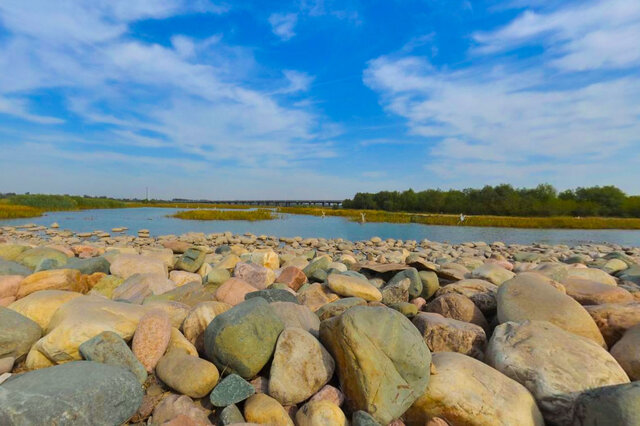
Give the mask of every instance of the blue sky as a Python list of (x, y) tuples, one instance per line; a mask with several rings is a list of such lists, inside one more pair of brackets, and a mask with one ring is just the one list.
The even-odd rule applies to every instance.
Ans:
[(614, 184), (631, 193), (640, 193), (640, 8), (638, 0), (577, 1), (327, 0), (219, 2), (204, 0), (4, 0), (0, 1), (0, 192), (39, 192), (141, 197), (148, 186), (153, 197), (224, 198), (345, 198), (359, 191), (473, 187), (504, 182), (525, 187), (548, 181), (561, 189), (578, 186)]

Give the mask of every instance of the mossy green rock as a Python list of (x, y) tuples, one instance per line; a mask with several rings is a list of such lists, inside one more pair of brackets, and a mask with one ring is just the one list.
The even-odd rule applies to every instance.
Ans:
[(382, 296), (382, 302), (387, 305), (395, 304), (404, 302), (408, 302), (409, 296), (409, 289), (411, 282), (407, 277), (396, 282), (387, 285), (381, 290)]
[(228, 270), (219, 268), (211, 270), (206, 276), (204, 281), (208, 284), (217, 285), (221, 285), (232, 277)]
[(5, 243), (0, 245), (0, 258), (11, 261), (15, 260), (21, 253), (29, 249), (31, 247), (17, 244)]
[(95, 286), (91, 289), (90, 294), (98, 293), (108, 298), (112, 297), (114, 290), (124, 282), (124, 279), (112, 275), (108, 275), (101, 278)]
[(220, 407), (226, 407), (243, 401), (255, 393), (255, 389), (252, 385), (237, 374), (230, 374), (218, 383), (218, 384), (212, 391), (210, 395), (210, 401), (213, 406)]
[(225, 426), (234, 424), (239, 423), (245, 423), (245, 420), (241, 412), (236, 405), (229, 405), (222, 410), (219, 415), (217, 425), (220, 426)]
[(0, 386), (0, 425), (88, 425), (109, 426), (123, 424), (137, 411), (141, 404), (144, 392), (133, 374), (125, 369), (95, 362), (85, 361), (75, 361), (14, 376)]
[(284, 328), (284, 324), (266, 300), (258, 297), (250, 299), (215, 317), (207, 327), (204, 340), (205, 352), (207, 356), (220, 370), (222, 374), (229, 373), (236, 373), (246, 379), (251, 379), (267, 364), (274, 351), (278, 336)]
[(416, 305), (408, 302), (400, 302), (402, 303), (397, 303), (389, 305), (389, 307), (396, 310), (401, 313), (408, 318), (413, 318), (418, 313), (418, 309)]
[(420, 333), (406, 317), (395, 310), (384, 307), (357, 306), (347, 310), (341, 315), (322, 322), (320, 329), (321, 341), (333, 356), (336, 362), (341, 387), (352, 409), (366, 411), (382, 424), (387, 424), (402, 415), (425, 390), (429, 381), (431, 354)]
[(32, 346), (42, 335), (42, 329), (37, 323), (13, 310), (4, 307), (0, 307), (0, 358), (11, 357), (18, 359), (29, 352)]
[(422, 281), (416, 268), (409, 268), (399, 272), (395, 275), (388, 281), (387, 286), (393, 285), (398, 283), (407, 277), (410, 281), (409, 292), (410, 297), (413, 298), (421, 296), (423, 289)]
[(67, 264), (68, 258), (66, 254), (60, 251), (50, 248), (44, 247), (37, 247), (25, 251), (16, 257), (15, 261), (33, 270), (45, 259), (51, 259), (57, 262), (58, 267)]
[(34, 271), (28, 268), (23, 265), (13, 261), (5, 260), (0, 258), (0, 275), (21, 275), (26, 276), (32, 274)]
[(421, 295), (426, 301), (433, 296), (440, 287), (439, 281), (438, 277), (436, 273), (432, 271), (419, 271), (419, 276), (421, 280), (423, 287)]
[(303, 272), (308, 278), (312, 278), (316, 272), (328, 269), (331, 262), (331, 258), (327, 256), (322, 256), (312, 260), (303, 270)]
[(277, 302), (286, 302), (299, 303), (295, 295), (290, 292), (286, 290), (270, 288), (249, 293), (245, 295), (245, 301), (256, 297), (260, 297), (266, 300), (270, 303)]
[(175, 269), (177, 269), (195, 273), (202, 265), (204, 261), (206, 254), (204, 251), (194, 248), (188, 248), (185, 252), (178, 260), (175, 265)]
[(147, 379), (147, 373), (144, 367), (135, 356), (124, 340), (116, 333), (109, 331), (105, 331), (81, 344), (78, 349), (85, 360), (97, 362), (127, 369), (133, 373), (142, 385)]
[(75, 269), (79, 271), (83, 274), (89, 275), (98, 272), (109, 274), (110, 264), (108, 260), (101, 256), (90, 258), (85, 259), (75, 258), (70, 258), (63, 268), (71, 269)]
[(368, 413), (364, 411), (360, 410), (353, 413), (352, 420), (352, 426), (381, 426), (379, 422), (378, 422)]

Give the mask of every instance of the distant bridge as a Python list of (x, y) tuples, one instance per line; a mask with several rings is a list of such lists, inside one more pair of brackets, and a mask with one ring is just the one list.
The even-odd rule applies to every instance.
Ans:
[(270, 206), (324, 206), (331, 207), (335, 206), (340, 207), (344, 200), (199, 200), (177, 199), (172, 199), (172, 202), (193, 203), (225, 204), (232, 205), (247, 205)]

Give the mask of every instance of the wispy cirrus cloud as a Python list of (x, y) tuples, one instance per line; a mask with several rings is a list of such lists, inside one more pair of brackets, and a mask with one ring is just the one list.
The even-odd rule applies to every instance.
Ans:
[[(423, 137), (430, 153), (426, 168), (444, 178), (471, 184), (480, 177), (486, 182), (512, 180), (525, 174), (536, 175), (542, 180), (559, 180), (566, 176), (569, 168), (600, 167), (602, 162), (628, 162), (625, 154), (640, 147), (640, 49), (633, 46), (640, 35), (640, 4), (634, 0), (584, 2), (545, 12), (527, 10), (503, 27), (490, 32), (473, 34), (476, 45), (468, 53), (479, 60), (453, 70), (433, 65), (427, 58), (401, 52), (383, 56), (371, 61), (364, 73), (364, 83), (380, 94), (381, 102), (388, 112), (405, 118), (410, 135)], [(510, 55), (511, 51), (534, 45), (542, 48), (537, 55)]]
[(286, 41), (290, 39), (295, 36), (295, 27), (297, 23), (298, 19), (298, 13), (274, 13), (269, 16), (269, 22), (272, 28), (273, 33), (278, 36), (281, 40)]

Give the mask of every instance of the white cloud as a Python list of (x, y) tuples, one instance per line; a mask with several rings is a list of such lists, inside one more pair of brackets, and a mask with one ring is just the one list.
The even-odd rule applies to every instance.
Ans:
[[(464, 180), (465, 184), (475, 184), (480, 177), (485, 182), (517, 181), (522, 178), (567, 178), (574, 168), (602, 171), (602, 163), (618, 164), (617, 169), (623, 169), (640, 147), (640, 74), (637, 68), (640, 52), (636, 45), (640, 35), (640, 3), (634, 0), (614, 0), (610, 2), (592, 2), (543, 14), (527, 11), (502, 28), (490, 33), (476, 34), (475, 39), (481, 45), (472, 52), (483, 59), (455, 70), (434, 67), (427, 58), (410, 55), (404, 52), (380, 57), (370, 62), (364, 74), (365, 83), (380, 94), (382, 103), (389, 112), (405, 118), (410, 135), (422, 137), (428, 148), (426, 169), (449, 181)], [(503, 52), (534, 42), (547, 47), (540, 56), (532, 58), (510, 57)], [(600, 179), (614, 179), (616, 167), (611, 167)], [(595, 74), (579, 75), (583, 70), (591, 70)], [(610, 68), (618, 68), (618, 73), (606, 73)]]
[(298, 17), (297, 13), (274, 13), (269, 16), (269, 23), (271, 24), (273, 33), (279, 37), (284, 41), (288, 40), (295, 36), (295, 27), (297, 23)]
[(11, 115), (34, 123), (43, 124), (59, 124), (64, 123), (64, 120), (58, 118), (39, 115), (31, 113), (30, 114), (26, 99), (11, 99), (0, 96), (0, 113)]

